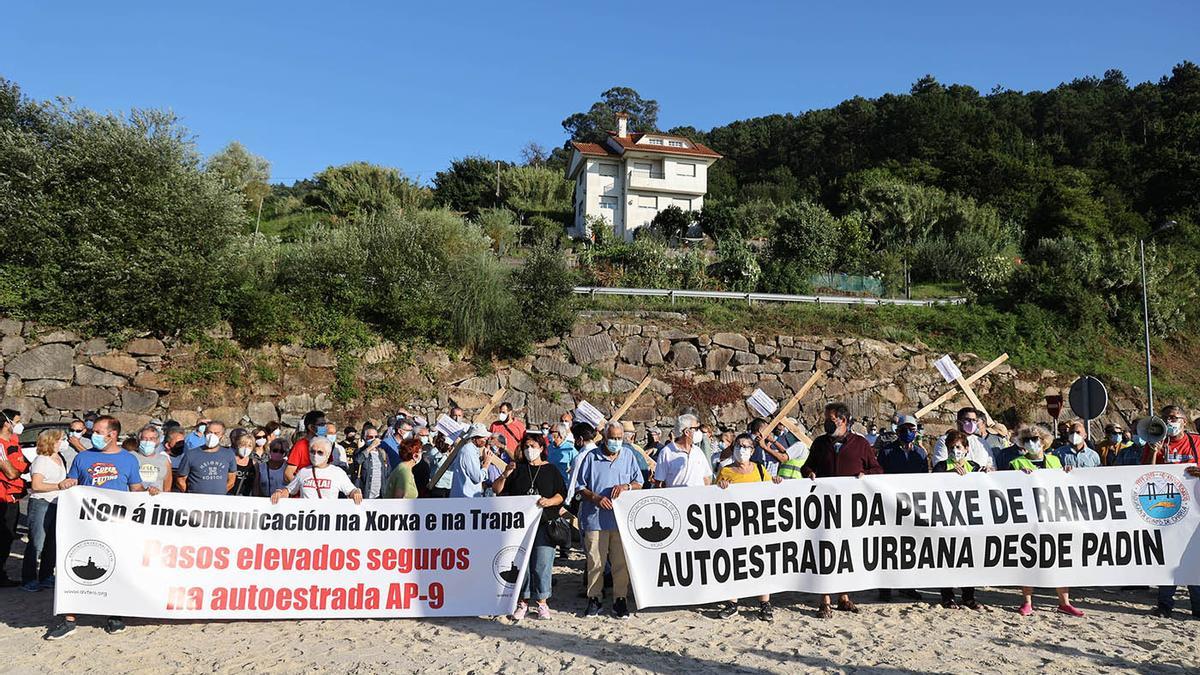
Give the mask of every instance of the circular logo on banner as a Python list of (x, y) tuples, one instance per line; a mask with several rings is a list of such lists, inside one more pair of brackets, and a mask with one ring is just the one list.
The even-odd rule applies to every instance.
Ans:
[(518, 579), (520, 570), (516, 563), (524, 557), (524, 548), (519, 546), (508, 546), (500, 550), (493, 559), (492, 567), (495, 576), (505, 587), (513, 587)]
[(1161, 526), (1173, 524), (1184, 518), (1188, 511), (1190, 498), (1186, 485), (1177, 477), (1169, 473), (1158, 471), (1152, 471), (1138, 478), (1134, 486), (1134, 501), (1139, 515), (1149, 523)]
[(629, 513), (627, 522), (630, 530), (636, 533), (636, 541), (646, 549), (660, 549), (669, 546), (677, 536), (681, 526), (681, 520), (678, 510), (667, 498), (651, 496), (639, 500)]
[(65, 561), (68, 573), (71, 579), (82, 585), (90, 586), (102, 583), (111, 576), (115, 567), (115, 556), (113, 550), (106, 544), (100, 541), (91, 539), (78, 542), (68, 550)]

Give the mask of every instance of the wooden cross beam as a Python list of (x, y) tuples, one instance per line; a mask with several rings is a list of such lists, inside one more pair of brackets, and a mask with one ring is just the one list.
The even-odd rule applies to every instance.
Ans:
[(970, 385), (982, 378), (1006, 361), (1010, 357), (1005, 353), (968, 377), (964, 378), (960, 377), (956, 378), (956, 387), (949, 390), (915, 413), (914, 416), (919, 419), (955, 397), (961, 392), (966, 393), (973, 406), (983, 411), (990, 424), (992, 420), (978, 399)]
[[(650, 384), (652, 380), (652, 376), (648, 374), (628, 396), (612, 415), (608, 423), (619, 422), (622, 416), (629, 410)], [(646, 451), (636, 444), (631, 444), (635, 451), (639, 452), (645, 460), (651, 472), (655, 470), (656, 464)]]
[[(775, 416), (763, 430), (764, 437), (770, 437), (781, 423), (786, 420), (788, 415), (808, 393), (811, 389), (824, 375), (824, 371), (816, 370), (810, 377), (784, 405), (780, 407)], [(812, 441), (801, 431), (797, 436), (811, 447)], [(795, 434), (797, 429), (788, 428)]]

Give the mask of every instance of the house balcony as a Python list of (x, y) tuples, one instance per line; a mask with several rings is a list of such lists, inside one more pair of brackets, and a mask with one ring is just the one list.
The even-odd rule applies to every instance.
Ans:
[(644, 171), (629, 171), (627, 187), (632, 190), (647, 191), (703, 196), (706, 192), (706, 181), (697, 177), (667, 176), (661, 173), (648, 173)]

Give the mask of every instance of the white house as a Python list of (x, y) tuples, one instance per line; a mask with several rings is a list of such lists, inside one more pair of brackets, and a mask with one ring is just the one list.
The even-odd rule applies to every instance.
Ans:
[(598, 215), (613, 224), (615, 235), (631, 241), (636, 230), (649, 224), (657, 213), (674, 204), (686, 211), (700, 211), (707, 188), (707, 168), (722, 156), (709, 148), (686, 138), (654, 132), (632, 133), (628, 131), (628, 115), (617, 114), (619, 128), (602, 144), (573, 142), (573, 150), (566, 177), (575, 183), (573, 237), (588, 237), (585, 218)]

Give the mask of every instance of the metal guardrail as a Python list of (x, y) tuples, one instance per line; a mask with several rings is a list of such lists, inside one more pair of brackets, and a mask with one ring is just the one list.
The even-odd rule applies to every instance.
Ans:
[(673, 304), (676, 299), (717, 299), (742, 300), (751, 305), (755, 302), (771, 302), (877, 306), (886, 305), (908, 306), (965, 305), (966, 299), (961, 297), (941, 299), (921, 300), (842, 296), (794, 295), (763, 293), (750, 293), (644, 288), (623, 288), (584, 286), (578, 286), (574, 288), (575, 294), (593, 297), (600, 295), (639, 297), (668, 297)]

